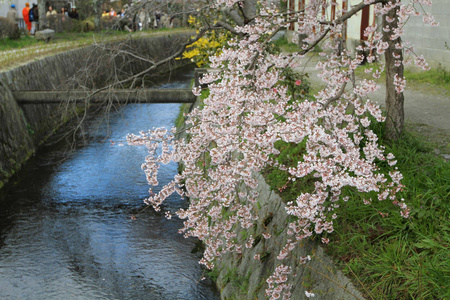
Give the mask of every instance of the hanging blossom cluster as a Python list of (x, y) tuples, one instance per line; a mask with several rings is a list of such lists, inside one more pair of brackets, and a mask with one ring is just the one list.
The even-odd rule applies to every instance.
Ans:
[[(378, 137), (370, 128), (371, 120), (384, 121), (380, 108), (370, 100), (370, 95), (380, 87), (375, 80), (355, 81), (353, 72), (365, 57), (340, 48), (339, 39), (329, 38), (322, 47), (329, 50), (321, 54), (324, 59), (316, 65), (326, 86), (312, 98), (293, 97), (283, 79), (283, 72), (301, 61), (302, 55), (283, 55), (270, 50), (269, 36), (289, 23), (265, 2), (260, 0), (263, 13), (250, 24), (233, 28), (242, 35), (230, 40), (219, 56), (210, 58), (214, 72), (206, 74), (201, 82), (208, 85), (209, 95), (204, 99), (202, 107), (193, 109), (187, 116), (187, 139), (174, 140), (174, 130), (156, 129), (127, 137), (130, 144), (147, 146), (150, 153), (143, 165), (149, 184), (153, 186), (158, 184), (157, 176), (159, 164), (171, 161), (182, 163), (184, 170), (156, 194), (152, 189), (146, 202), (158, 210), (170, 194), (176, 193), (190, 198), (189, 208), (178, 210), (178, 217), (185, 220), (180, 232), (187, 237), (196, 237), (205, 243), (205, 250), (201, 263), (210, 269), (227, 252), (242, 253), (243, 248), (252, 248), (255, 237), (250, 234), (244, 243), (237, 239), (236, 228), (250, 229), (259, 223), (256, 187), (258, 183), (252, 175), (271, 165), (287, 170), (292, 181), (309, 176), (315, 184), (313, 191), (301, 193), (296, 200), (286, 204), (286, 213), (294, 217), (286, 230), (289, 238), (276, 257), (281, 262), (267, 281), (266, 296), (271, 299), (290, 298), (291, 267), (282, 264), (283, 260), (289, 257), (302, 240), (314, 234), (333, 233), (333, 221), (338, 217), (335, 212), (341, 201), (357, 201), (341, 195), (344, 188), (352, 188), (363, 196), (362, 204), (370, 204), (375, 193), (379, 201), (390, 199), (405, 218), (410, 212), (403, 199), (398, 199), (397, 194), (402, 188), (402, 175), (395, 166), (395, 158), (378, 143)], [(342, 34), (342, 23), (325, 22), (321, 15), (323, 1), (311, 0), (304, 12), (298, 14), (298, 20), (302, 26), (299, 32), (310, 33), (307, 42), (312, 44), (321, 36), (336, 37)], [(397, 12), (396, 26), (383, 29), (392, 32), (393, 39), (402, 34), (402, 28), (408, 16), (415, 14), (414, 1), (407, 5), (393, 1), (386, 4), (375, 4), (377, 13), (384, 18), (394, 8)], [(305, 152), (298, 166), (287, 168), (272, 158), (279, 153), (274, 143), (278, 141), (293, 143), (306, 143)], [(368, 51), (368, 62), (377, 60), (388, 46), (379, 30), (370, 26), (365, 33), (369, 38), (360, 50)], [(376, 163), (386, 161), (393, 169), (388, 174), (381, 173)], [(379, 77), (382, 68), (367, 69), (375, 79)], [(263, 238), (270, 239), (274, 233), (264, 226)], [(401, 92), (404, 86), (404, 79), (396, 77), (396, 84)], [(221, 0), (216, 5), (234, 5), (237, 1)], [(299, 263), (307, 263), (310, 256), (299, 258)], [(424, 66), (423, 56), (415, 60)], [(308, 297), (314, 297), (313, 291), (306, 291)], [(376, 1), (364, 0), (368, 6)], [(239, 192), (246, 186), (249, 193)], [(330, 239), (323, 237), (322, 241), (327, 244)], [(198, 94), (201, 90), (194, 87), (194, 92)], [(254, 259), (260, 259), (261, 255), (255, 254)]]

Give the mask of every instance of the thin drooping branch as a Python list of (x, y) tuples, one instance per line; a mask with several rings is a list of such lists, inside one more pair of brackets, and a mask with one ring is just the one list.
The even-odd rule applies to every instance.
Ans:
[(229, 24), (219, 20), (220, 21), (215, 22), (215, 24), (216, 26), (224, 29), (234, 34), (239, 35), (240, 35), (240, 33), (236, 31), (234, 27), (233, 26)]
[[(147, 62), (153, 64), (155, 64), (155, 61), (142, 56), (135, 53), (131, 51), (125, 50), (118, 48), (120, 49), (114, 49), (115, 55), (125, 54), (125, 55), (133, 57), (141, 61)], [(103, 50), (111, 50), (111, 48), (103, 44), (101, 44), (93, 43), (94, 46)]]
[(386, 0), (374, 0), (374, 1), (368, 4), (367, 4), (363, 1), (356, 5), (354, 5), (352, 9), (344, 14), (340, 17), (331, 22), (332, 24), (337, 25), (341, 24), (366, 7), (379, 3), (385, 3), (388, 1)]
[[(374, 4), (380, 3), (384, 3), (387, 1), (385, 0), (375, 0), (367, 5), (364, 1), (354, 6), (351, 10), (344, 14), (342, 16), (331, 22), (325, 22), (330, 26), (334, 26), (339, 25), (343, 23), (357, 13), (366, 7), (367, 7)], [(310, 51), (325, 38), (330, 31), (332, 27), (327, 27), (320, 37), (315, 40), (314, 42), (309, 45), (309, 47), (299, 52), (302, 56)]]
[(341, 87), (337, 95), (328, 99), (327, 100), (325, 104), (323, 105), (325, 108), (329, 105), (335, 101), (339, 100), (341, 98), (345, 91), (345, 88), (347, 84), (347, 82), (344, 82)]
[(149, 72), (156, 69), (164, 64), (168, 63), (176, 58), (181, 56), (187, 46), (194, 43), (200, 39), (210, 28), (204, 28), (200, 29), (195, 37), (192, 37), (184, 43), (180, 45), (178, 50), (171, 55), (166, 58), (156, 62), (153, 62), (152, 66), (138, 73), (121, 80), (97, 89), (88, 94), (87, 98), (92, 96), (101, 91), (111, 89), (115, 86), (127, 83), (143, 76)]
[(309, 52), (318, 44), (325, 38), (331, 29), (329, 28), (327, 28), (318, 39), (317, 39), (305, 49), (299, 52), (300, 55), (303, 55)]

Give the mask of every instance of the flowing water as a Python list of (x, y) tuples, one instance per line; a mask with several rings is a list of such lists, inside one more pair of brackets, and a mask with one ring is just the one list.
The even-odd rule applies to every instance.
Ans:
[[(78, 148), (67, 158), (67, 144), (59, 143), (38, 152), (0, 193), (0, 299), (218, 299), (217, 292), (209, 281), (200, 281), (203, 271), (198, 263), (199, 254), (192, 251), (196, 245), (196, 240), (183, 238), (177, 231), (182, 227), (180, 219), (166, 220), (163, 212), (158, 213), (149, 208), (137, 214), (135, 221), (130, 217), (146, 207), (142, 201), (148, 194), (148, 186), (140, 166), (147, 152), (145, 148), (140, 147), (111, 145), (110, 140), (123, 141), (127, 134), (162, 126), (172, 127), (179, 109), (179, 104), (130, 104), (109, 116), (109, 122), (97, 127), (97, 120), (91, 120), (87, 130), (91, 130), (88, 144)], [(187, 88), (193, 72), (184, 72), (177, 78), (171, 78), (171, 82), (161, 88)], [(177, 171), (177, 164), (171, 164), (161, 167), (162, 183), (169, 181)], [(164, 210), (175, 211), (178, 207), (186, 207), (186, 201), (175, 196), (165, 205)]]

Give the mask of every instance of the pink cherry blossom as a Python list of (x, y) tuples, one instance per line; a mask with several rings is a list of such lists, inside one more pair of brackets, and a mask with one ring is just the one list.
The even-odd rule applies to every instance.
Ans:
[[(271, 7), (270, 1), (262, 0), (258, 2), (259, 14), (250, 22), (241, 26), (234, 25), (233, 30), (239, 34), (231, 39), (218, 55), (210, 57), (212, 71), (202, 77), (201, 84), (207, 84), (209, 93), (199, 106), (186, 114), (185, 138), (175, 139), (176, 129), (156, 128), (136, 135), (130, 134), (127, 139), (130, 144), (148, 147), (149, 154), (142, 166), (150, 187), (150, 196), (144, 201), (158, 211), (166, 199), (174, 193), (190, 199), (188, 208), (179, 209), (175, 214), (185, 222), (179, 231), (186, 237), (196, 237), (205, 244), (205, 251), (200, 263), (211, 270), (226, 252), (242, 253), (247, 248), (252, 249), (257, 235), (250, 234), (256, 225), (263, 230), (259, 234), (265, 239), (272, 239), (277, 233), (264, 225), (259, 214), (258, 183), (254, 175), (271, 165), (289, 173), (289, 183), (310, 175), (314, 182), (310, 191), (301, 193), (285, 205), (284, 213), (294, 217), (285, 230), (289, 237), (276, 254), (280, 262), (267, 280), (266, 296), (271, 299), (289, 299), (291, 292), (292, 268), (281, 263), (290, 257), (302, 240), (316, 234), (328, 233), (320, 239), (325, 243), (332, 242), (333, 222), (340, 217), (335, 211), (340, 202), (360, 201), (342, 196), (343, 189), (353, 189), (361, 195), (361, 205), (389, 199), (399, 209), (401, 216), (408, 217), (410, 209), (397, 195), (403, 188), (401, 174), (395, 167), (395, 156), (386, 153), (377, 136), (370, 128), (372, 120), (385, 121), (380, 107), (369, 99), (371, 95), (381, 87), (376, 80), (354, 80), (355, 71), (363, 61), (364, 57), (341, 48), (337, 37), (343, 36), (344, 25), (322, 15), (323, 0), (308, 1), (304, 11), (281, 14)], [(311, 49), (323, 37), (325, 41), (316, 67), (324, 87), (312, 97), (294, 98), (284, 76), (286, 69), (304, 63), (304, 53), (286, 54), (269, 51), (270, 35), (287, 26), (294, 19), (299, 25), (298, 34), (307, 34), (303, 49)], [(403, 35), (404, 22), (417, 14), (414, 1), (391, 1), (382, 5), (373, 0), (364, 0), (363, 4), (375, 6), (375, 13), (390, 24), (385, 27), (369, 26), (363, 34), (369, 39), (357, 49), (370, 54), (366, 58), (368, 63), (378, 62), (389, 46), (382, 32), (388, 32), (393, 40)], [(274, 143), (279, 141), (306, 145), (302, 158), (295, 167), (283, 165), (274, 158), (279, 152)], [(159, 165), (177, 161), (183, 165), (182, 172), (155, 194), (152, 188), (158, 184)], [(215, 0), (209, 12), (219, 12), (241, 2), (234, 0)], [(404, 55), (414, 55), (414, 49), (405, 41), (395, 43), (395, 50), (403, 50)], [(365, 71), (374, 78), (379, 78), (385, 67), (381, 62)], [(404, 91), (406, 80), (397, 74), (393, 80), (399, 94)], [(384, 160), (393, 169), (387, 174), (382, 173), (376, 164)], [(429, 68), (422, 56), (415, 55), (415, 63), (424, 69)], [(236, 229), (248, 230), (248, 236), (242, 241)], [(399, 52), (393, 56), (399, 66), (404, 62)], [(299, 257), (297, 263), (309, 263), (311, 256)], [(424, 21), (434, 25), (434, 19), (425, 14)], [(397, 11), (396, 19), (386, 15), (393, 9)], [(201, 87), (193, 87), (193, 94), (200, 95)], [(302, 80), (293, 81), (293, 86), (301, 86)], [(314, 292), (306, 291), (305, 296), (314, 297)], [(422, 4), (429, 5), (432, 1), (418, 0)], [(259, 260), (262, 254), (254, 254), (254, 259)], [(173, 215), (169, 212), (164, 212), (169, 219)]]

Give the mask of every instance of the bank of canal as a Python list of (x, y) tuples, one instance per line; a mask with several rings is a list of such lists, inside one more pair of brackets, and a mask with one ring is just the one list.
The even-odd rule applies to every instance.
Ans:
[[(179, 110), (179, 104), (130, 104), (109, 116), (109, 123), (97, 127), (98, 120), (92, 120), (87, 129), (91, 136), (86, 146), (80, 147), (67, 158), (67, 144), (63, 142), (41, 149), (0, 192), (0, 299), (219, 299), (213, 283), (200, 280), (203, 271), (198, 263), (199, 253), (191, 253), (197, 241), (185, 238), (176, 231), (183, 226), (181, 220), (165, 220), (164, 214), (148, 209), (138, 215), (136, 220), (130, 219), (132, 215), (144, 208), (143, 199), (148, 196), (148, 186), (140, 166), (147, 152), (145, 148), (111, 145), (110, 140), (123, 141), (127, 134), (162, 126), (171, 128)], [(162, 88), (187, 88), (192, 77), (192, 71), (182, 72), (178, 78), (173, 78)], [(165, 180), (170, 180), (177, 171), (177, 164), (161, 166)], [(174, 210), (187, 205), (184, 200), (174, 197), (167, 204), (167, 209)]]

